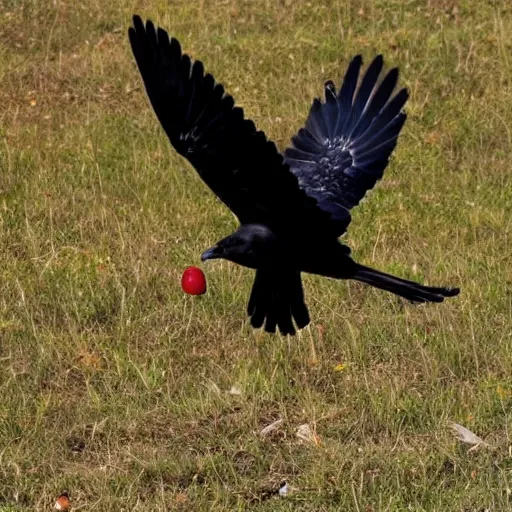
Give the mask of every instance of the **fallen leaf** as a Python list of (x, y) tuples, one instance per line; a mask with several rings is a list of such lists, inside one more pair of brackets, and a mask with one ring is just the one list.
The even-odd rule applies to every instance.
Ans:
[(511, 396), (511, 391), (505, 388), (501, 385), (497, 385), (496, 391), (500, 399), (504, 400), (506, 398)]
[(481, 438), (465, 427), (461, 425), (456, 423), (452, 423), (452, 427), (459, 435), (458, 439), (464, 443), (473, 445), (473, 449), (472, 447), (471, 450), (475, 449), (481, 445), (488, 445)]
[(260, 436), (265, 436), (275, 430), (283, 423), (283, 419), (279, 419), (263, 428), (260, 432)]
[(427, 144), (434, 144), (438, 143), (441, 137), (439, 132), (435, 131), (432, 131), (425, 136), (425, 139), (424, 139)]
[(99, 368), (101, 365), (101, 360), (98, 354), (94, 352), (89, 352), (86, 350), (81, 350), (78, 354), (77, 358), (79, 363), (83, 366), (95, 369)]
[(289, 487), (287, 483), (285, 482), (283, 482), (280, 487), (278, 491), (278, 493), (279, 495), (284, 497), (288, 495), (289, 491)]
[(231, 396), (232, 395), (238, 396), (242, 394), (241, 389), (236, 386), (232, 386), (228, 392)]
[(56, 510), (67, 512), (71, 509), (71, 503), (70, 501), (68, 492), (65, 491), (60, 494), (55, 503), (54, 508)]
[(175, 497), (175, 501), (180, 504), (183, 504), (187, 502), (188, 500), (188, 496), (184, 493), (178, 493)]
[(320, 438), (316, 433), (316, 429), (313, 425), (313, 429), (309, 424), (303, 424), (298, 426), (296, 430), (296, 436), (301, 440), (308, 443), (313, 444), (317, 447), (320, 443)]

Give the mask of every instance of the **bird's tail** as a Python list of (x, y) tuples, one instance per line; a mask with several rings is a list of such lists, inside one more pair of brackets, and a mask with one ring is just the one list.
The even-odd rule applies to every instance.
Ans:
[[(277, 326), (282, 334), (295, 334), (296, 328), (300, 329), (308, 325), (310, 321), (308, 310), (305, 304), (300, 272), (280, 269), (257, 269), (256, 274), (247, 309), (248, 314), (251, 318), (251, 325), (256, 328), (264, 327), (266, 332), (275, 333)], [(296, 327), (294, 325), (293, 320), (295, 321)]]
[(459, 288), (433, 287), (421, 285), (415, 282), (399, 278), (359, 264), (355, 272), (350, 278), (390, 292), (405, 298), (411, 301), (420, 303), (429, 302), (442, 302), (447, 297), (452, 297), (458, 295), (460, 291)]

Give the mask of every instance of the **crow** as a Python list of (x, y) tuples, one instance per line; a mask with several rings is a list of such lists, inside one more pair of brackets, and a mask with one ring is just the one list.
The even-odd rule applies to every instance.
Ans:
[(393, 95), (398, 79), (398, 69), (392, 69), (381, 79), (384, 58), (380, 55), (373, 60), (359, 81), (362, 59), (359, 55), (351, 60), (338, 92), (332, 80), (325, 83), (325, 101), (314, 99), (305, 126), (292, 138), (292, 145), (282, 155), (262, 131), (258, 131), (252, 121), (244, 118), (244, 112), (204, 68), (202, 62), (183, 53), (179, 42), (149, 20), (144, 23), (136, 14), (128, 33), (131, 47), (148, 96), (156, 115), (175, 150), (189, 161), (204, 181), (235, 215), (241, 224), (237, 230), (201, 254), (201, 260), (223, 258), (256, 271), (247, 309), (251, 325), (275, 334), (277, 327), (283, 335), (292, 335), (309, 324), (310, 318), (305, 302), (301, 278), (302, 272), (338, 279), (353, 279), (392, 293), (416, 303), (440, 302), (459, 293), (459, 288), (430, 287), (384, 273), (357, 263), (350, 257), (351, 249), (337, 239), (346, 232), (351, 220), (350, 211), (382, 176), (406, 118), (402, 109), (408, 97), (406, 88)]

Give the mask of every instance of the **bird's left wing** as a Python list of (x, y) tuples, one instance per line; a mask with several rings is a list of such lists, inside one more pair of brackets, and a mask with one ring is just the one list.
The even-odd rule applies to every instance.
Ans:
[[(338, 93), (330, 80), (325, 85), (325, 103), (315, 98), (305, 125), (292, 139), (293, 146), (285, 151), (285, 160), (299, 180), (300, 186), (311, 196), (316, 198), (320, 207), (327, 211), (338, 210), (343, 207), (349, 210), (358, 204), (368, 190), (372, 188), (382, 176), (406, 118), (402, 109), (409, 95), (404, 88), (392, 97), (398, 78), (398, 71), (395, 67), (380, 82), (379, 78), (383, 65), (382, 56), (376, 57), (369, 66), (356, 91), (362, 60), (358, 55), (350, 63)], [(339, 235), (347, 228), (348, 222), (343, 228)]]
[(189, 160), (204, 181), (235, 214), (242, 223), (265, 223), (272, 228), (277, 222), (290, 227), (290, 223), (316, 225), (328, 223), (330, 218), (317, 207), (315, 199), (307, 196), (299, 187), (297, 178), (289, 170), (274, 143), (268, 140), (262, 131), (257, 131), (253, 122), (244, 118), (243, 110), (235, 106), (233, 98), (225, 93), (222, 85), (215, 82), (211, 74), (205, 73), (201, 61), (192, 62), (189, 56), (182, 53), (179, 42), (160, 28), (156, 29), (150, 20), (145, 25), (139, 16), (133, 16), (133, 26), (128, 30), (131, 46), (149, 98), (159, 120), (175, 149)]

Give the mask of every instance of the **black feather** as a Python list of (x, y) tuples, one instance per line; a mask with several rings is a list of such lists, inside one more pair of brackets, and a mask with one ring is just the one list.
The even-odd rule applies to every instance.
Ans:
[(401, 89), (392, 100), (390, 100), (377, 117), (373, 120), (371, 124), (361, 136), (357, 139), (359, 144), (363, 145), (382, 130), (398, 115), (406, 102), (408, 98), (408, 93), (406, 89)]
[(387, 75), (365, 108), (363, 113), (356, 124), (350, 136), (355, 139), (367, 129), (369, 125), (379, 113), (389, 99), (396, 85), (398, 77), (398, 71), (395, 67)]
[(383, 58), (379, 55), (372, 62), (366, 71), (356, 91), (358, 78), (362, 63), (361, 57), (357, 56), (350, 62), (335, 102), (335, 87), (328, 81), (325, 90), (326, 100), (324, 104), (315, 99), (305, 125), (292, 140), (293, 146), (285, 151), (285, 160), (299, 180), (300, 185), (308, 195), (316, 199), (319, 207), (330, 214), (334, 230), (338, 236), (344, 233), (351, 218), (340, 209), (349, 210), (358, 204), (365, 194), (382, 176), (406, 118), (401, 111), (407, 99), (407, 92), (403, 89), (392, 99), (392, 94), (398, 79), (398, 70), (392, 68), (379, 85), (379, 77), (383, 67)]
[(251, 326), (258, 328), (264, 325), (267, 332), (275, 332), (277, 327), (283, 335), (290, 334), (295, 334), (296, 330), (293, 320), (299, 329), (309, 324), (309, 314), (304, 299), (300, 273), (278, 267), (280, 268), (257, 269), (246, 313), (251, 317)]
[(321, 110), (323, 110), (324, 122), (327, 128), (327, 134), (329, 138), (333, 137), (335, 133), (339, 111), (337, 102), (335, 84), (331, 81), (327, 81), (325, 84), (325, 107)]
[(443, 302), (446, 297), (452, 297), (458, 295), (460, 290), (457, 288), (433, 287), (424, 286), (412, 281), (399, 278), (359, 264), (357, 269), (351, 278), (360, 281), (403, 297), (414, 302)]
[(362, 57), (359, 55), (354, 57), (348, 67), (341, 87), (338, 94), (338, 98), (339, 112), (336, 130), (336, 133), (343, 134), (343, 126), (349, 115), (352, 107), (352, 103), (356, 87), (360, 69), (362, 65)]
[(359, 119), (376, 84), (378, 77), (383, 66), (383, 59), (381, 55), (379, 55), (372, 61), (365, 74), (357, 92), (349, 115), (347, 119), (347, 123), (341, 132), (346, 136), (350, 136), (355, 125)]

